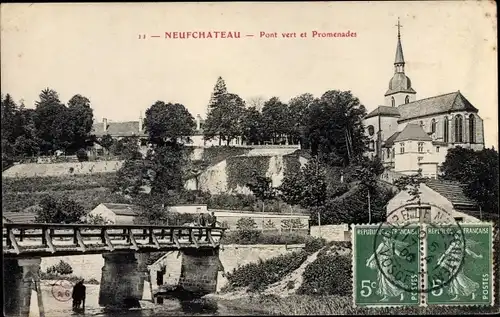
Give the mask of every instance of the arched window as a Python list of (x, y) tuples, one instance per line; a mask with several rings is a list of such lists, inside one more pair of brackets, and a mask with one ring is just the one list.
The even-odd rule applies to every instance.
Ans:
[(435, 119), (432, 119), (431, 122), (431, 133), (435, 133), (436, 131), (436, 123)]
[(369, 149), (372, 151), (376, 150), (375, 149), (375, 144), (373, 140), (369, 142)]
[(475, 118), (473, 114), (470, 114), (469, 119), (469, 142), (471, 143), (475, 143)]
[(463, 143), (463, 117), (460, 115), (456, 115), (455, 118), (455, 142), (458, 143)]
[(391, 101), (392, 107), (395, 107), (395, 101), (394, 97), (391, 97)]
[(375, 135), (374, 134), (374, 129), (373, 125), (369, 125), (371, 126), (368, 126), (368, 134), (371, 136)]
[(409, 103), (409, 97), (408, 94), (405, 98), (405, 104)]
[(391, 156), (391, 149), (389, 148), (387, 148), (387, 158), (389, 159)]
[(449, 142), (449, 122), (447, 117), (444, 117), (443, 126), (443, 141), (445, 142)]

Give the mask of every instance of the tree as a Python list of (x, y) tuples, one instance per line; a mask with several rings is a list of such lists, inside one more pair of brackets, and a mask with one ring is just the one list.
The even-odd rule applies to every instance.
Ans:
[(499, 189), (499, 157), (498, 152), (493, 149), (484, 149), (480, 151), (458, 147), (449, 150), (442, 166), (443, 179), (457, 181), (463, 185), (465, 195), (478, 202), (479, 206), (485, 211), (491, 213), (498, 213)]
[(276, 144), (281, 137), (286, 136), (290, 130), (289, 125), (288, 110), (286, 105), (281, 102), (278, 97), (273, 97), (265, 103), (262, 110), (263, 126), (263, 135), (266, 140), (271, 140), (273, 144)]
[(305, 121), (305, 136), (309, 145), (313, 155), (318, 154), (323, 161), (332, 164), (341, 164), (343, 167), (349, 165), (350, 161), (363, 153), (365, 149), (366, 139), (362, 122), (363, 118), (366, 114), (366, 110), (364, 106), (360, 104), (359, 99), (353, 96), (350, 91), (338, 91), (334, 90), (325, 92), (320, 99), (316, 99), (312, 101), (308, 108)]
[(122, 139), (118, 140), (111, 145), (110, 150), (114, 155), (120, 156), (122, 159), (129, 160), (138, 160), (142, 159), (142, 155), (139, 150), (138, 139), (135, 137), (125, 137)]
[(354, 165), (354, 172), (360, 184), (362, 190), (367, 192), (368, 210), (369, 217), (368, 219), (368, 223), (371, 223), (372, 219), (371, 206), (371, 197), (377, 188), (378, 180), (379, 175), (383, 174), (384, 168), (380, 160), (376, 158), (372, 160), (363, 156), (358, 158)]
[(253, 176), (254, 180), (246, 185), (252, 192), (262, 203), (262, 213), (265, 210), (264, 205), (266, 200), (271, 199), (275, 197), (275, 190), (272, 186), (272, 182), (271, 178), (257, 175), (254, 171)]
[(48, 195), (42, 198), (39, 204), (40, 208), (37, 213), (35, 221), (37, 222), (52, 223), (80, 223), (82, 218), (85, 214), (84, 208), (73, 200), (65, 196), (58, 198)]
[(146, 115), (144, 123), (146, 131), (149, 135), (150, 141), (156, 145), (162, 145), (166, 143), (188, 142), (190, 141), (189, 137), (193, 135), (196, 125), (194, 118), (185, 107), (181, 104), (164, 103), (163, 101), (158, 101), (146, 111)]
[(16, 105), (10, 94), (6, 94), (4, 99), (2, 97), (1, 106), (1, 137), (6, 140), (11, 144), (13, 144), (19, 133), (15, 130), (18, 130), (16, 119), (18, 114), (18, 110)]
[(416, 174), (409, 175), (405, 175), (397, 179), (393, 184), (401, 191), (407, 191), (410, 196), (409, 202), (416, 200), (420, 206), (421, 201), (420, 200), (421, 191), (420, 193), (420, 184), (426, 181), (422, 175), (422, 171), (420, 168)]
[(258, 144), (263, 141), (263, 137), (262, 133), (263, 129), (263, 122), (261, 113), (254, 107), (250, 107), (245, 109), (244, 117), (242, 123), (242, 136), (245, 141), (249, 144)]
[(254, 108), (258, 111), (260, 112), (265, 102), (265, 99), (261, 96), (256, 96), (248, 99), (246, 103), (249, 107)]
[(109, 151), (111, 147), (114, 143), (114, 141), (111, 135), (107, 134), (100, 139), (99, 144), (108, 151)]
[(228, 93), (227, 90), (226, 85), (224, 80), (219, 76), (212, 92), (210, 101), (208, 106), (209, 112), (218, 107), (220, 100), (221, 96)]
[(134, 197), (140, 194), (146, 186), (151, 186), (152, 179), (148, 173), (148, 167), (145, 161), (137, 160), (132, 160), (128, 159), (123, 163), (122, 167), (118, 170), (116, 175), (114, 187), (114, 191), (130, 197)]
[(290, 137), (293, 143), (298, 143), (299, 141), (303, 141), (305, 125), (305, 120), (308, 108), (314, 99), (313, 95), (309, 93), (305, 93), (291, 99), (288, 104), (289, 120), (289, 131)]
[(219, 144), (224, 140), (229, 146), (229, 142), (242, 134), (242, 124), (245, 106), (244, 101), (237, 95), (228, 93), (220, 96), (218, 105), (209, 112), (204, 128), (204, 136), (205, 140), (209, 140), (219, 136)]
[(68, 120), (67, 124), (73, 138), (71, 146), (74, 150), (85, 146), (85, 141), (89, 138), (93, 123), (93, 111), (90, 105), (90, 100), (87, 98), (78, 94), (71, 98), (68, 102), (68, 106), (67, 110), (68, 114)]

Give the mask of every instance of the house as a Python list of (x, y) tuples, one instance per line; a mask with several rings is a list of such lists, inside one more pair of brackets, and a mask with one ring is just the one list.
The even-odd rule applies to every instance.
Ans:
[[(415, 202), (410, 204), (411, 196), (407, 191), (401, 191), (389, 201), (386, 208), (389, 222), (396, 220), (390, 217), (391, 213), (397, 210), (404, 209), (415, 212), (414, 217), (414, 221), (418, 221), (424, 215), (427, 217), (422, 221), (426, 222), (436, 218), (439, 213), (444, 211), (458, 222), (480, 222), (480, 209), (476, 202), (468, 198), (463, 192), (461, 185), (457, 182), (445, 181), (434, 179), (429, 179), (419, 185), (421, 205), (419, 205)], [(421, 210), (420, 215), (416, 214), (417, 208)], [(450, 217), (441, 218), (449, 221)]]
[(139, 209), (137, 206), (129, 204), (109, 203), (101, 203), (91, 211), (90, 211), (88, 215), (100, 216), (114, 224), (134, 224), (134, 220), (139, 214)]
[(37, 214), (36, 212), (3, 212), (2, 219), (3, 219), (3, 223), (35, 223), (35, 219)]

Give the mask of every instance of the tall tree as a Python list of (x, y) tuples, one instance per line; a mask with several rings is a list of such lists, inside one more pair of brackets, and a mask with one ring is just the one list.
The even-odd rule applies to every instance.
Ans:
[(85, 141), (89, 138), (93, 123), (93, 111), (90, 104), (90, 100), (87, 98), (78, 94), (71, 98), (68, 102), (68, 110), (67, 108), (68, 116), (68, 129), (71, 131), (73, 138), (71, 146), (75, 149), (78, 149), (84, 147), (86, 143)]
[(225, 82), (222, 77), (219, 76), (212, 92), (208, 107), (209, 112), (218, 106), (220, 101), (220, 97), (228, 93)]
[(271, 140), (274, 144), (277, 143), (280, 138), (285, 137), (289, 131), (290, 123), (288, 115), (288, 111), (287, 106), (283, 103), (277, 97), (273, 97), (265, 103), (262, 110), (263, 124), (264, 131), (263, 132), (264, 136), (267, 140)]
[(378, 158), (371, 160), (366, 157), (362, 156), (355, 161), (350, 165), (353, 165), (354, 174), (360, 183), (361, 190), (366, 191), (368, 206), (368, 223), (372, 223), (372, 207), (371, 200), (374, 194), (377, 189), (378, 181), (378, 177), (384, 172), (384, 168), (381, 162)]
[(292, 140), (295, 143), (302, 141), (304, 135), (305, 123), (306, 116), (308, 107), (312, 103), (314, 99), (313, 95), (309, 93), (305, 93), (291, 99), (288, 104), (289, 120), (289, 133)]
[(162, 101), (158, 101), (148, 109), (147, 109), (144, 123), (151, 142), (156, 145), (162, 145), (166, 143), (189, 142), (190, 140), (189, 136), (193, 135), (196, 125), (194, 118), (184, 106), (184, 105), (176, 103), (165, 103)]
[(82, 217), (86, 214), (84, 208), (73, 200), (65, 196), (60, 198), (56, 198), (52, 196), (47, 195), (42, 198), (39, 205), (41, 207), (38, 212), (36, 218), (36, 222), (55, 223), (79, 223), (82, 221)]
[(263, 128), (263, 119), (261, 113), (254, 107), (250, 107), (245, 109), (242, 124), (242, 135), (244, 140), (249, 144), (260, 144), (263, 140), (263, 134), (262, 136)]
[(220, 143), (224, 140), (229, 145), (230, 141), (242, 135), (242, 125), (245, 107), (244, 101), (237, 95), (228, 93), (221, 96), (217, 107), (210, 111), (207, 117), (204, 128), (204, 137), (206, 141), (219, 136)]
[(271, 199), (275, 197), (276, 191), (272, 186), (272, 182), (271, 178), (257, 175), (254, 171), (253, 176), (253, 181), (248, 183), (247, 186), (252, 192), (262, 203), (262, 212), (266, 211), (265, 210), (265, 200)]
[(4, 98), (2, 98), (1, 105), (1, 135), (2, 139), (6, 139), (9, 143), (13, 144), (18, 136), (16, 132), (16, 118), (18, 114), (18, 110), (16, 105), (10, 94), (6, 94)]

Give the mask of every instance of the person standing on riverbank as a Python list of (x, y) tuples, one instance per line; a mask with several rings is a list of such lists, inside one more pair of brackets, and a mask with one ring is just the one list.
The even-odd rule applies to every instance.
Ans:
[(74, 286), (72, 295), (73, 301), (73, 310), (75, 310), (80, 309), (80, 305), (82, 305), (82, 310), (84, 310), (85, 306), (86, 288), (84, 284), (83, 285), (84, 280), (82, 280), (79, 282)]

